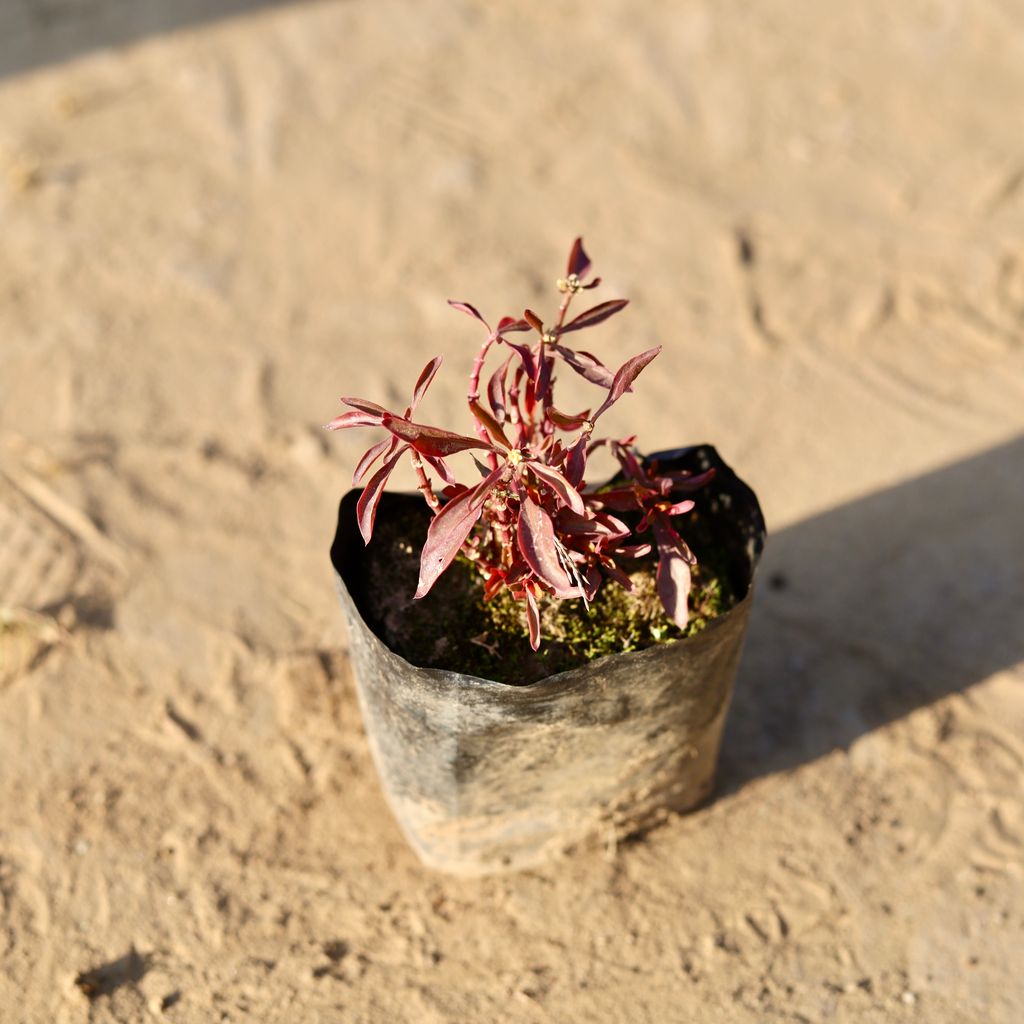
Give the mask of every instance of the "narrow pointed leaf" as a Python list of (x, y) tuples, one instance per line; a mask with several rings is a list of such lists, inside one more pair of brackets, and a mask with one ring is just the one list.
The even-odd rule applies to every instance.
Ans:
[(525, 463), (527, 469), (539, 480), (551, 488), (564, 504), (582, 516), (585, 512), (585, 508), (582, 498), (574, 486), (557, 470), (552, 467), (536, 461), (530, 461)]
[(658, 546), (659, 556), (656, 584), (659, 597), (669, 617), (682, 629), (688, 623), (688, 600), (691, 584), (691, 572), (686, 555), (692, 555), (674, 529), (658, 516), (653, 523), (655, 538)]
[(627, 476), (645, 486), (649, 484), (649, 479), (632, 450), (622, 443), (613, 446), (614, 454)]
[(424, 459), (446, 484), (450, 485), (458, 483), (456, 479), (447, 465), (442, 458), (436, 457), (424, 456)]
[(389, 415), (384, 421), (383, 425), (396, 436), (410, 445), (423, 455), (434, 457), (444, 457), (469, 449), (478, 449), (493, 450), (493, 446), (482, 440), (415, 423), (399, 417)]
[(383, 424), (383, 417), (378, 415), (359, 410), (354, 410), (339, 415), (323, 426), (326, 430), (335, 430), (358, 426), (378, 426)]
[(691, 493), (706, 485), (715, 475), (716, 471), (714, 466), (703, 473), (697, 475), (681, 472), (674, 472), (667, 474), (672, 484), (671, 491), (676, 492)]
[(547, 411), (548, 418), (560, 429), (566, 431), (574, 431), (579, 429), (588, 419), (590, 413), (589, 409), (575, 415), (562, 413), (554, 407), (549, 405)]
[(507, 467), (504, 465), (500, 465), (492, 471), (472, 489), (471, 505), (475, 507), (479, 506), (482, 507), (488, 497), (505, 474)]
[(557, 553), (553, 525), (548, 513), (525, 493), (521, 499), (517, 531), (517, 537), (522, 554), (540, 580), (552, 588), (557, 596), (564, 597), (573, 589), (568, 576), (562, 566)]
[(439, 577), (452, 562), (482, 514), (482, 503), (474, 504), (473, 499), (477, 489), (467, 489), (447, 503), (431, 521), (421, 556), (418, 586), (414, 598), (419, 599), (426, 595)]
[(347, 397), (343, 396), (340, 400), (345, 404), (357, 409), (373, 415), (382, 417), (387, 414), (387, 410), (375, 403), (356, 397)]
[(448, 300), (448, 304), (452, 307), (474, 318), (483, 324), (490, 332), (490, 328), (486, 321), (474, 306), (466, 302), (452, 300)]
[(518, 319), (505, 316), (499, 322), (496, 334), (500, 335), (508, 331), (515, 332), (527, 331), (531, 329), (531, 325), (524, 319)]
[(626, 573), (609, 558), (606, 558), (602, 560), (602, 566), (606, 574), (628, 592), (632, 592), (634, 588), (633, 582)]
[(540, 621), (539, 610), (534, 596), (528, 588), (526, 591), (526, 606), (529, 635), (531, 648), (536, 651), (539, 648), (541, 636)]
[(660, 555), (656, 577), (656, 586), (659, 598), (668, 615), (680, 629), (684, 629), (688, 622), (688, 599), (691, 583), (691, 571), (685, 561), (677, 552)]
[(512, 445), (497, 420), (476, 401), (469, 401), (469, 408), (476, 419), (483, 427), (495, 445), (507, 451), (511, 449)]
[(630, 529), (619, 519), (605, 512), (601, 512), (595, 516), (601, 523), (609, 529), (612, 539), (624, 539), (630, 535)]
[(571, 535), (590, 535), (594, 540), (601, 537), (610, 538), (613, 532), (602, 524), (594, 517), (588, 518), (567, 508), (561, 508), (556, 515), (558, 533), (562, 536)]
[(685, 500), (674, 504), (664, 511), (666, 515), (673, 516), (680, 515), (690, 511), (695, 505), (694, 500)]
[(585, 379), (606, 389), (610, 389), (614, 380), (614, 373), (592, 354), (581, 350), (574, 350), (562, 345), (555, 344), (554, 350), (571, 368)]
[(568, 258), (567, 271), (567, 275), (575, 274), (578, 278), (583, 279), (591, 267), (591, 261), (584, 250), (581, 237), (577, 237), (574, 242)]
[(506, 383), (507, 375), (513, 356), (510, 355), (489, 380), (487, 389), (489, 402), (496, 418), (499, 423), (504, 423), (507, 413), (505, 405), (507, 400), (506, 395)]
[(410, 416), (415, 410), (424, 395), (442, 363), (443, 357), (438, 355), (425, 366), (418, 379), (415, 386), (409, 413)]
[(387, 438), (373, 446), (365, 452), (358, 462), (354, 472), (352, 482), (353, 486), (357, 486), (369, 468), (377, 459), (382, 454), (394, 443), (394, 438)]
[(595, 415), (594, 420), (623, 396), (640, 373), (661, 351), (661, 346), (657, 346), (632, 358), (622, 365), (616, 373), (608, 395), (601, 407)]
[(630, 300), (622, 299), (605, 301), (604, 302), (582, 313), (560, 329), (560, 335), (600, 324), (627, 306)]
[(639, 492), (635, 486), (626, 486), (606, 491), (604, 490), (593, 496), (593, 503), (600, 507), (619, 512), (635, 511), (643, 508), (642, 496), (644, 492)]
[(583, 483), (587, 459), (587, 439), (585, 434), (567, 450), (564, 464), (566, 477), (574, 487), (579, 488)]
[(538, 362), (537, 368), (536, 389), (537, 400), (543, 402), (550, 393), (552, 382), (553, 359), (543, 355), (544, 346), (541, 342), (541, 357)]
[(386, 483), (397, 462), (407, 449), (408, 445), (402, 445), (394, 453), (376, 472), (362, 492), (357, 502), (356, 510), (358, 527), (365, 543), (369, 543), (371, 539), (377, 508)]
[(511, 342), (503, 338), (502, 341), (519, 355), (526, 375), (530, 380), (534, 379), (536, 374), (535, 365), (535, 361), (532, 350), (528, 345)]

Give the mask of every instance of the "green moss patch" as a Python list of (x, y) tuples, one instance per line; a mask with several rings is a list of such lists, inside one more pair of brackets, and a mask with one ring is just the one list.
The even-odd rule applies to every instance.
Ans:
[(588, 609), (582, 600), (541, 599), (542, 645), (536, 653), (530, 648), (523, 605), (503, 592), (488, 603), (483, 600), (481, 578), (469, 560), (459, 558), (422, 601), (413, 601), (425, 522), (419, 508), (405, 514), (378, 520), (367, 560), (367, 587), (360, 604), (370, 626), (391, 648), (413, 664), (456, 671), (508, 683), (526, 684), (581, 665), (604, 655), (639, 650), (696, 634), (737, 602), (727, 553), (718, 542), (709, 523), (693, 512), (680, 522), (681, 531), (698, 557), (690, 598), (690, 621), (683, 632), (665, 614), (655, 590), (656, 555), (638, 560), (631, 575), (632, 592), (607, 580)]

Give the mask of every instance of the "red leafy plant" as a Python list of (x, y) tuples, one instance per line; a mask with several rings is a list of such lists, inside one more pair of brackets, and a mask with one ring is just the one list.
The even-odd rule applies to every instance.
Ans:
[[(482, 575), (485, 600), (505, 589), (525, 606), (531, 646), (536, 650), (541, 641), (540, 595), (591, 602), (606, 580), (632, 590), (627, 565), (657, 549), (657, 592), (667, 614), (681, 629), (687, 625), (691, 570), (697, 561), (673, 522), (695, 506), (686, 496), (706, 484), (715, 470), (698, 475), (664, 471), (637, 455), (633, 438), (594, 438), (596, 421), (628, 392), (641, 372), (660, 353), (660, 345), (633, 356), (612, 372), (596, 355), (568, 344), (579, 331), (599, 325), (621, 311), (629, 300), (606, 300), (567, 320), (572, 299), (600, 284), (579, 237), (571, 248), (565, 277), (556, 282), (562, 298), (554, 323), (546, 324), (528, 308), (521, 318), (502, 317), (493, 328), (472, 304), (449, 300), (451, 306), (479, 322), (486, 334), (470, 370), (467, 398), (476, 436), (455, 433), (414, 421), (415, 411), (442, 363), (438, 355), (421, 371), (407, 408), (400, 414), (358, 397), (341, 398), (350, 409), (329, 422), (325, 428), (383, 427), (388, 435), (370, 447), (358, 462), (352, 482), (356, 486), (379, 460), (357, 503), (358, 526), (366, 544), (371, 540), (377, 508), (388, 478), (404, 455), (410, 459), (423, 497), (433, 513), (421, 555), (416, 598), (424, 597), (461, 551)], [(554, 405), (555, 370), (562, 363), (601, 390), (597, 407), (569, 415)], [(623, 470), (611, 485), (593, 486), (587, 482), (588, 458), (600, 447), (607, 446)], [(448, 460), (459, 452), (473, 452), (478, 478), (467, 484), (456, 479)], [(485, 360), (494, 350), (501, 360), (485, 385), (486, 406), (480, 396)], [(442, 483), (438, 494), (430, 472)]]

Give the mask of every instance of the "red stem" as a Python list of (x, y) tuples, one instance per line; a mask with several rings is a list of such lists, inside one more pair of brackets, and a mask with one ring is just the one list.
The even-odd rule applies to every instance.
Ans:
[(436, 515), (440, 509), (440, 502), (433, 490), (419, 454), (415, 449), (410, 448), (411, 460), (419, 481), (418, 489), (423, 495), (428, 505)]
[[(491, 346), (498, 336), (491, 333), (485, 341), (478, 352), (472, 367), (469, 382), (469, 389), (467, 395), (467, 402), (479, 401), (479, 383), (486, 356)], [(482, 439), (490, 444), (490, 439), (482, 423), (481, 424), (474, 415), (473, 419), (475, 430)], [(495, 452), (488, 452), (488, 459), (491, 469), (497, 469), (498, 463)]]

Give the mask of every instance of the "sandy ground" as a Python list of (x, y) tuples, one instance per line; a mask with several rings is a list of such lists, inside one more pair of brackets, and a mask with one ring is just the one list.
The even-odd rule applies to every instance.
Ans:
[[(1014, 1024), (1024, 1018), (1024, 151), (1018, 126), (1024, 85), (1024, 12), (1011, 0), (888, 3), (528, 2), (224, 4), (231, 18), (161, 18), (173, 4), (5, 2), (0, 18), (0, 750), (0, 1022), (642, 1022), (901, 1021)], [(611, 363), (659, 341), (666, 349), (608, 425), (638, 432), (645, 449), (711, 440), (760, 493), (773, 538), (724, 752), (718, 800), (626, 846), (600, 846), (525, 875), (455, 882), (420, 868), (382, 803), (360, 724), (326, 552), (360, 439), (320, 432), (344, 392), (399, 403), (429, 355), (449, 357), (423, 412), (462, 430), (463, 369), (477, 337), (443, 299), (468, 298), (496, 315), (540, 304), (574, 234), (582, 232), (612, 295), (630, 295), (633, 307), (592, 341)]]

